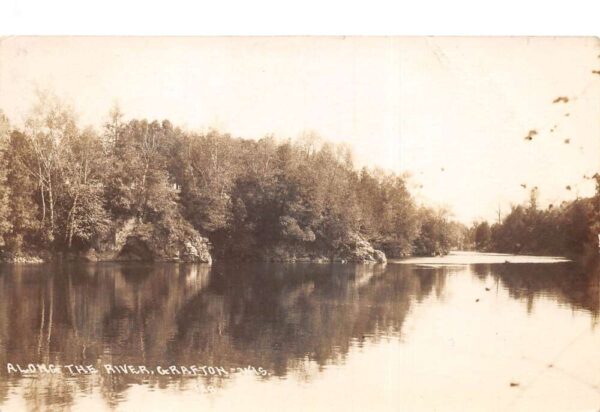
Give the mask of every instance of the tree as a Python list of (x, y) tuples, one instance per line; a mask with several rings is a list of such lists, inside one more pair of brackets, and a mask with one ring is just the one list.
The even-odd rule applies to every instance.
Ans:
[(443, 255), (449, 252), (451, 245), (451, 238), (450, 223), (447, 218), (447, 211), (442, 209), (438, 210), (427, 208), (421, 208), (419, 211), (419, 217), (420, 227), (419, 234), (414, 242), (414, 253), (418, 255), (432, 256), (439, 255)]
[(17, 131), (11, 131), (6, 149), (6, 185), (8, 189), (8, 221), (10, 225), (10, 229), (4, 236), (6, 248), (13, 253), (21, 253), (25, 246), (41, 246), (39, 232), (41, 225), (39, 209), (36, 201), (39, 190), (38, 180), (35, 174), (29, 172), (27, 162), (33, 162), (32, 155), (29, 151), (28, 137)]
[(398, 257), (412, 253), (412, 245), (419, 229), (417, 212), (412, 198), (406, 187), (405, 177), (385, 174), (382, 170), (371, 172), (364, 168), (359, 175), (357, 186), (357, 193), (359, 205), (361, 212), (361, 232), (365, 234), (369, 240), (382, 249), (389, 257)]
[(8, 153), (10, 129), (10, 125), (8, 119), (0, 109), (0, 246), (4, 246), (5, 240), (5, 235), (11, 231), (12, 227), (9, 217), (10, 211), (9, 200), (10, 202), (10, 188), (7, 183), (8, 179), (8, 166), (9, 162)]
[(74, 238), (85, 243), (89, 242), (97, 236), (104, 233), (109, 225), (108, 215), (104, 207), (103, 193), (104, 189), (103, 176), (107, 168), (106, 157), (97, 155), (104, 151), (101, 139), (89, 128), (80, 133), (68, 138), (63, 149), (64, 163), (62, 169), (63, 183), (63, 196), (62, 203), (64, 210), (63, 224), (65, 244), (68, 249), (72, 248)]
[(484, 251), (488, 249), (491, 238), (491, 232), (490, 227), (487, 221), (484, 221), (476, 225), (474, 240), (476, 249), (480, 251)]
[(106, 192), (107, 204), (115, 218), (125, 218), (134, 217), (140, 222), (157, 220), (163, 215), (177, 208), (177, 188), (167, 169), (169, 142), (169, 138), (172, 132), (172, 128), (169, 122), (159, 123), (155, 121), (150, 123), (145, 120), (133, 120), (124, 126), (110, 154), (113, 162), (110, 172), (106, 179)]
[(65, 165), (62, 148), (66, 141), (75, 137), (77, 133), (77, 129), (73, 112), (71, 108), (59, 101), (57, 97), (48, 93), (38, 93), (37, 101), (26, 121), (25, 135), (29, 150), (22, 159), (22, 163), (29, 174), (35, 177), (38, 183), (42, 210), (41, 223), (43, 230), (43, 241), (52, 247), (56, 236), (56, 207), (60, 194), (60, 188), (61, 168)]
[(567, 207), (564, 213), (564, 220), (562, 225), (564, 235), (565, 249), (572, 253), (580, 254), (584, 252), (584, 247), (592, 241), (591, 222), (589, 218), (592, 213), (591, 206), (588, 202), (581, 200), (575, 200)]
[[(187, 216), (194, 226), (205, 233), (212, 233), (226, 228), (231, 218), (231, 206), (230, 195), (240, 164), (240, 145), (227, 135), (222, 135), (212, 130), (208, 135), (196, 135), (182, 136), (178, 144), (178, 149), (175, 156), (179, 161), (174, 173), (181, 187), (181, 197)], [(248, 167), (255, 162), (249, 159), (252, 163), (246, 163)]]

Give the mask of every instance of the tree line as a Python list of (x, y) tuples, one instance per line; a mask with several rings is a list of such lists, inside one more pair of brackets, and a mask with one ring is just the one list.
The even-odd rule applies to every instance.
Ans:
[(499, 222), (490, 225), (487, 221), (477, 222), (470, 228), (467, 237), (470, 241), (472, 247), (477, 250), (511, 253), (579, 256), (589, 254), (597, 255), (600, 230), (600, 174), (596, 173), (592, 178), (596, 183), (596, 190), (595, 195), (589, 198), (578, 198), (569, 202), (563, 202), (559, 205), (550, 204), (544, 209), (538, 206), (538, 188), (531, 189), (529, 202), (519, 205), (513, 205), (510, 212)]
[(125, 221), (133, 219), (146, 238), (157, 242), (196, 232), (211, 239), (214, 257), (252, 258), (272, 255), (313, 254), (330, 255), (366, 242), (382, 250), (390, 257), (442, 254), (462, 244), (464, 231), (460, 224), (451, 221), (448, 212), (418, 205), (407, 189), (407, 176), (353, 166), (351, 149), (325, 142), (312, 132), (294, 140), (277, 140), (272, 135), (256, 140), (236, 138), (214, 130), (204, 133), (185, 131), (168, 121), (128, 120), (115, 107), (101, 130), (79, 126), (71, 108), (51, 95), (41, 93), (22, 127), (14, 127), (4, 115), (0, 116), (0, 246), (3, 253), (66, 252), (76, 253), (94, 247)]
[[(531, 188), (529, 202), (519, 205), (513, 205), (508, 215), (491, 225), (486, 221), (476, 222), (468, 230), (466, 236), (468, 245), (476, 250), (513, 253), (583, 256), (592, 256), (597, 260), (600, 250), (600, 169), (592, 176), (583, 175), (583, 178), (595, 181), (596, 187), (595, 195), (589, 198), (577, 198), (571, 202), (564, 201), (558, 205), (550, 204), (545, 210), (538, 206), (538, 187)], [(542, 129), (532, 127), (524, 137), (524, 144), (534, 144), (545, 130), (547, 137), (554, 136), (557, 129), (570, 114), (570, 109), (554, 122), (553, 126)], [(568, 107), (578, 96), (561, 95), (551, 101), (552, 105)], [(571, 142), (571, 138), (567, 137), (562, 142), (568, 146)], [(591, 74), (595, 77), (600, 71), (591, 69)], [(567, 185), (565, 189), (571, 191), (571, 185)], [(528, 187), (524, 182), (522, 188)]]
[(138, 224), (136, 234), (147, 241), (162, 242), (198, 233), (211, 240), (213, 257), (259, 258), (343, 254), (367, 242), (390, 257), (445, 254), (453, 248), (512, 253), (561, 254), (580, 254), (595, 247), (600, 229), (600, 175), (594, 175), (597, 188), (595, 197), (582, 198), (541, 209), (537, 201), (537, 189), (533, 189), (528, 203), (514, 206), (502, 220), (493, 224), (483, 221), (468, 227), (451, 220), (448, 211), (418, 205), (408, 189), (406, 176), (375, 169), (356, 169), (349, 146), (327, 143), (314, 133), (306, 133), (296, 140), (277, 140), (272, 135), (256, 140), (236, 138), (214, 130), (204, 133), (184, 131), (168, 121), (126, 120), (118, 109), (113, 109), (101, 130), (80, 127), (71, 108), (50, 94), (40, 94), (22, 127), (16, 127), (0, 112), (0, 251), (5, 255), (67, 252), (76, 253), (98, 246), (129, 219)]

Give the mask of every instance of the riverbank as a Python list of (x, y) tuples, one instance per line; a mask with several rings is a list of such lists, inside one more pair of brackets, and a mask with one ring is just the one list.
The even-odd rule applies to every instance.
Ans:
[[(195, 247), (192, 252), (183, 257), (177, 256), (168, 257), (162, 256), (155, 257), (135, 254), (126, 254), (98, 252), (94, 249), (79, 253), (23, 253), (17, 254), (7, 253), (0, 256), (0, 263), (13, 264), (39, 264), (64, 261), (93, 262), (146, 262), (201, 263), (211, 265), (214, 261), (211, 255), (204, 252), (200, 254)], [(328, 255), (324, 253), (304, 254), (282, 253), (272, 252), (259, 254), (253, 259), (237, 259), (233, 257), (218, 259), (220, 260), (236, 260), (256, 262), (299, 263), (320, 263), (324, 264), (333, 263), (385, 264), (387, 259), (384, 253), (371, 247), (367, 247), (357, 253), (341, 255)]]
[(56, 251), (29, 249), (16, 253), (6, 252), (0, 253), (0, 262), (33, 264), (57, 261), (112, 262), (182, 262), (211, 264), (213, 260), (229, 260), (275, 262), (351, 263), (385, 263), (387, 260), (385, 252), (374, 248), (370, 242), (358, 234), (352, 234), (332, 248), (315, 242), (293, 242), (289, 241), (267, 242), (244, 248), (228, 248), (225, 244), (236, 243), (232, 238), (225, 243), (219, 241), (215, 246), (208, 238), (201, 235), (187, 223), (182, 221), (167, 227), (158, 224), (142, 223), (135, 219), (131, 218), (115, 223), (109, 231), (94, 241), (90, 247), (76, 251)]
[(529, 263), (561, 263), (573, 261), (567, 257), (555, 256), (544, 256), (520, 255), (497, 253), (488, 253), (469, 251), (451, 251), (448, 255), (432, 257), (412, 257), (404, 259), (396, 259), (390, 260), (390, 263), (426, 265), (436, 266), (441, 265), (457, 265), (480, 264), (506, 264)]

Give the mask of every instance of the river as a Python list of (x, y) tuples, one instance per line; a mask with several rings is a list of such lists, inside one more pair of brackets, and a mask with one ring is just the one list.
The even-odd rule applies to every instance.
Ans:
[(394, 260), (385, 265), (297, 264), (217, 264), (210, 266), (185, 264), (59, 264), (0, 266), (0, 410), (74, 410), (337, 411), (597, 411), (600, 407), (600, 270), (559, 259), (456, 252), (447, 257)]

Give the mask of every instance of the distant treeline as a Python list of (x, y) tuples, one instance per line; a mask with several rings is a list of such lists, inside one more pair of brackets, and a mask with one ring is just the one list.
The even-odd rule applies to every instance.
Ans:
[(592, 177), (596, 182), (596, 195), (590, 198), (579, 198), (570, 202), (563, 202), (559, 205), (550, 205), (545, 209), (539, 209), (537, 199), (537, 189), (533, 189), (528, 204), (513, 206), (509, 214), (504, 217), (501, 222), (490, 225), (485, 221), (474, 224), (470, 229), (468, 234), (472, 247), (478, 250), (511, 253), (558, 255), (584, 255), (590, 253), (597, 255), (600, 230), (600, 174), (596, 174)]
[(157, 241), (198, 233), (210, 239), (215, 257), (259, 258), (273, 253), (288, 254), (331, 255), (367, 242), (392, 257), (414, 254), (425, 255), (442, 254), (461, 245), (465, 230), (462, 225), (450, 221), (445, 211), (418, 206), (408, 190), (405, 177), (376, 170), (356, 170), (348, 147), (321, 142), (313, 133), (296, 140), (278, 141), (271, 137), (254, 140), (236, 138), (218, 132), (198, 133), (184, 131), (167, 121), (125, 120), (116, 108), (102, 130), (79, 127), (70, 109), (51, 96), (41, 95), (22, 128), (11, 127), (8, 119), (2, 115), (0, 124), (0, 250), (14, 254), (40, 251), (76, 253), (92, 248), (117, 226), (133, 219)]

